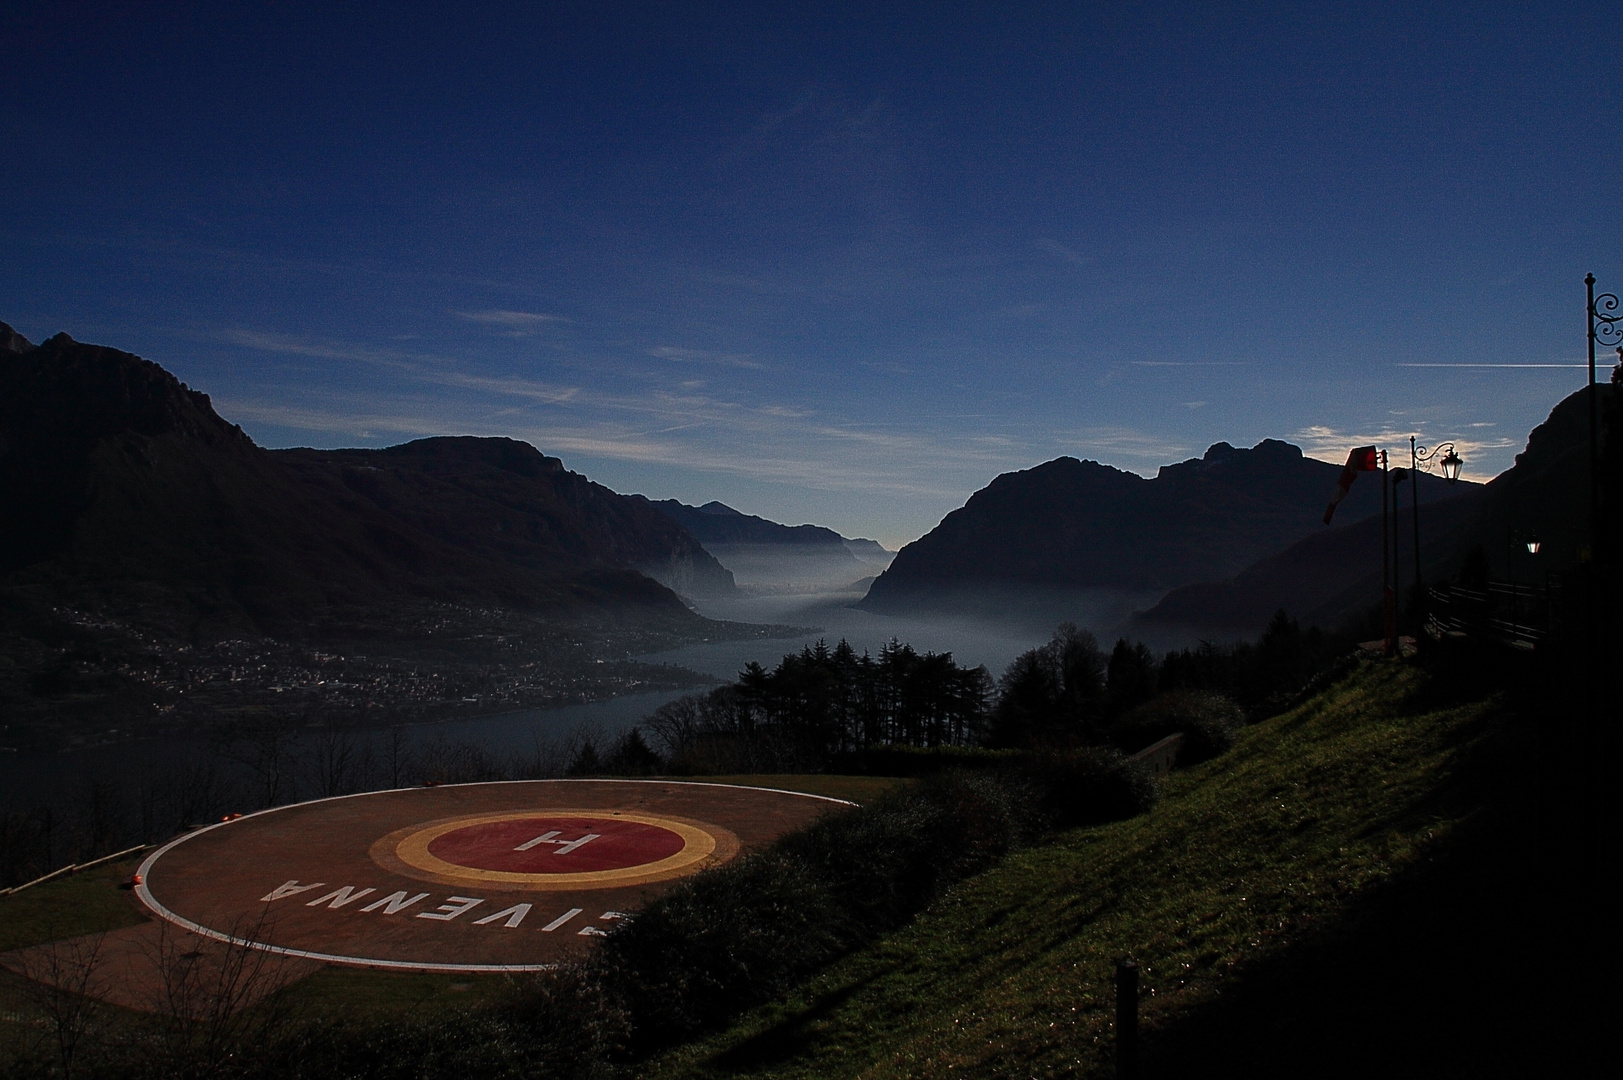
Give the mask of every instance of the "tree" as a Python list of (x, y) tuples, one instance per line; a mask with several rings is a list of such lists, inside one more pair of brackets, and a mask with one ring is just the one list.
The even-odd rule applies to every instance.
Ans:
[(1000, 747), (1061, 746), (1098, 741), (1103, 718), (1105, 659), (1093, 635), (1068, 622), (1059, 626), (1050, 642), (1016, 657), (999, 681), (999, 694), (988, 735), (988, 744)]
[(1148, 648), (1141, 642), (1131, 644), (1124, 638), (1117, 640), (1108, 661), (1106, 679), (1106, 711), (1113, 717), (1119, 716), (1135, 706), (1153, 697), (1157, 689), (1157, 665)]

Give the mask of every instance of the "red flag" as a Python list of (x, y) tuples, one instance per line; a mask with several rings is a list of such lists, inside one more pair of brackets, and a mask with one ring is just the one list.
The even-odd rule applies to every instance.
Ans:
[(1376, 471), (1379, 466), (1378, 451), (1374, 446), (1356, 448), (1351, 451), (1338, 483), (1337, 489), (1328, 506), (1323, 519), (1323, 524), (1330, 524), (1337, 505), (1346, 497), (1358, 473), (1362, 471)]

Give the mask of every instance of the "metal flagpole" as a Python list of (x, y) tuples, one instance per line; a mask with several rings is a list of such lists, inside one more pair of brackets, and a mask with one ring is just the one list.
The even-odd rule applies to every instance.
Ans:
[(1384, 643), (1385, 655), (1392, 656), (1396, 654), (1394, 595), (1392, 584), (1392, 567), (1390, 526), (1391, 518), (1388, 509), (1389, 472), (1387, 451), (1383, 448), (1380, 452), (1381, 458), (1383, 524), (1382, 529), (1383, 551), (1383, 593), (1385, 638)]

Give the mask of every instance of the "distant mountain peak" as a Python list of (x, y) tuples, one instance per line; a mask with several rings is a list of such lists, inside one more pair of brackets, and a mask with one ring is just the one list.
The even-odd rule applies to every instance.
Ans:
[(0, 352), (6, 352), (20, 354), (31, 351), (35, 346), (8, 324), (0, 322)]
[[(946, 603), (964, 587), (1163, 589), (1228, 576), (1320, 529), (1320, 510), (1339, 474), (1340, 466), (1305, 457), (1297, 445), (1267, 438), (1248, 450), (1216, 442), (1201, 457), (1163, 466), (1153, 480), (1093, 462), (1064, 457), (995, 478), (925, 536), (903, 548), (860, 605), (873, 610), (901, 610), (907, 606)], [(1379, 512), (1380, 485), (1356, 489), (1348, 520)], [(1420, 476), (1417, 489), (1423, 503), (1449, 493), (1441, 478)]]
[(1173, 464), (1161, 466), (1156, 478), (1190, 477), (1235, 468), (1292, 468), (1304, 458), (1303, 449), (1291, 443), (1269, 438), (1248, 449), (1236, 447), (1226, 441), (1220, 441), (1211, 445), (1200, 458), (1191, 458)]
[(689, 534), (639, 500), (624, 497), (571, 472), (526, 442), (503, 438), (433, 437), (382, 450), (265, 450), (215, 413), (207, 395), (192, 390), (159, 365), (128, 353), (55, 335), (37, 347), (19, 349), (15, 332), (6, 327), (0, 361), (0, 527), (0, 586), (34, 583), (179, 637), (268, 632), (296, 636), (328, 634), (337, 625), (413, 633), (407, 614), (435, 605), (547, 618), (668, 627), (700, 625), (675, 593), (731, 595), (734, 580)]
[[(39, 447), (56, 446), (52, 453), (80, 453), (95, 439), (127, 432), (152, 437), (172, 430), (247, 445), (246, 437), (216, 414), (207, 395), (190, 389), (166, 369), (139, 356), (109, 347), (79, 343), (63, 332), (25, 350), (11, 349), (13, 360), (4, 368), (7, 390), (0, 397), (0, 423), (35, 433), (25, 438)], [(36, 430), (47, 416), (72, 419), (58, 429)]]
[(718, 516), (746, 517), (741, 512), (719, 501), (713, 500), (696, 508), (701, 513)]
[(506, 437), (448, 436), (433, 436), (415, 440), (379, 451), (379, 460), (412, 461), (416, 467), (440, 465), (459, 468), (469, 465), (481, 465), (501, 471), (531, 477), (559, 474), (566, 471), (561, 459), (546, 455), (531, 443)]

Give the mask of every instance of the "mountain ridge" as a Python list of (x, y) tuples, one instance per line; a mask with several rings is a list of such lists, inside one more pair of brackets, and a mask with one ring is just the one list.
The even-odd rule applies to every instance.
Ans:
[[(1587, 506), (1587, 391), (1580, 389), (1554, 405), (1546, 420), (1533, 429), (1511, 468), (1482, 486), (1421, 508), (1421, 575), (1433, 583), (1457, 574), (1471, 548), (1479, 548), (1490, 571), (1501, 577), (1541, 577), (1545, 568), (1577, 565)], [(1276, 610), (1303, 621), (1332, 627), (1379, 603), (1382, 572), (1380, 518), (1375, 516), (1306, 538), (1224, 580), (1196, 583), (1176, 588), (1134, 619), (1137, 627), (1180, 625), (1211, 633), (1253, 634), (1261, 631)], [(1394, 529), (1400, 588), (1406, 592), (1414, 576), (1413, 513), (1404, 483)], [(1522, 546), (1509, 540), (1537, 534), (1541, 541), (1540, 555), (1521, 557)], [(1613, 385), (1596, 387), (1603, 403), (1617, 393)]]
[[(59, 334), (34, 347), (5, 327), (0, 355), (0, 495), (13, 510), (0, 525), (0, 581), (94, 608), (117, 610), (180, 637), (246, 633), (295, 634), (348, 619), (388, 625), (382, 613), (409, 603), (481, 605), (614, 623), (645, 617), (672, 627), (705, 625), (670, 589), (642, 573), (644, 569), (690, 586), (730, 592), (731, 578), (689, 533), (668, 518), (568, 470), (533, 447), (510, 440), (425, 440), (382, 451), (266, 451), (214, 411), (209, 399), (149, 360)], [(429, 492), (456, 497), (457, 515), (434, 510), (421, 501)], [(479, 525), (458, 533), (457, 513)]]
[(628, 496), (642, 500), (683, 526), (703, 544), (784, 544), (843, 547), (846, 539), (832, 529), (810, 524), (789, 526), (754, 515), (745, 514), (719, 501), (713, 501), (697, 507), (684, 504), (675, 499), (649, 500), (643, 495)]
[[(955, 603), (954, 595), (981, 587), (1150, 591), (1227, 577), (1321, 528), (1320, 519), (1342, 469), (1304, 456), (1298, 446), (1268, 438), (1248, 450), (1217, 442), (1203, 456), (1161, 467), (1155, 478), (1145, 478), (1094, 461), (1063, 457), (995, 478), (924, 537), (902, 549), (859, 606), (882, 613)], [(1369, 485), (1356, 487), (1341, 507), (1342, 520), (1355, 520), (1379, 509), (1379, 492)], [(1436, 501), (1448, 488), (1441, 479), (1421, 477), (1421, 501)]]

